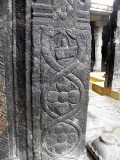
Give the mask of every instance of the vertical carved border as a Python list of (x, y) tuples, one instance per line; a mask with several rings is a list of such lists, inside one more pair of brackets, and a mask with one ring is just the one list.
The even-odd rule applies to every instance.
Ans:
[(4, 39), (2, 39), (4, 43), (4, 51), (5, 73), (6, 94), (7, 100), (7, 117), (8, 125), (7, 129), (8, 137), (7, 135), (8, 141), (8, 145), (9, 151), (3, 150), (4, 154), (4, 157), (0, 158), (2, 160), (24, 160), (28, 159), (31, 160), (33, 159), (32, 130), (31, 113), (32, 115), (31, 106), (31, 69), (31, 43), (30, 45), (31, 39), (30, 35), (31, 31), (31, 0), (27, 1), (21, 0), (23, 1), (15, 0), (2, 0), (4, 6), (3, 10), (4, 16), (4, 24), (3, 29)]
[(0, 9), (0, 159), (2, 160), (9, 157), (9, 153), (8, 140), (8, 130), (7, 125), (8, 127), (7, 116), (7, 109), (6, 102), (5, 85), (5, 62), (4, 58), (5, 50), (5, 39), (4, 22), (4, 17), (3, 19), (4, 12), (3, 7), (4, 9), (4, 3), (2, 2)]
[(26, 63), (26, 107), (27, 123), (27, 157), (29, 160), (33, 160), (34, 158), (34, 152), (33, 147), (34, 149), (33, 138), (33, 117), (32, 100), (32, 64), (33, 66), (32, 57), (32, 24), (31, 19), (32, 21), (32, 15), (31, 8), (33, 0), (27, 0), (26, 3), (26, 20), (25, 18), (26, 22), (26, 51), (25, 55)]
[[(35, 15), (35, 17), (34, 18), (34, 13), (33, 11), (32, 28), (32, 54), (33, 52), (32, 57), (32, 110), (33, 116), (32, 114), (33, 126), (33, 144), (34, 160), (41, 160), (42, 158), (42, 148), (41, 144), (42, 140), (41, 138), (42, 134), (41, 128), (42, 128), (41, 120), (43, 111), (41, 109), (41, 83), (41, 47), (41, 34), (42, 32), (41, 27), (38, 23), (43, 24), (42, 17), (40, 22)], [(39, 16), (39, 11), (37, 12), (36, 5), (39, 5), (39, 3), (34, 3), (33, 7), (32, 8), (34, 11), (35, 9), (38, 14)], [(48, 20), (46, 16), (46, 14), (44, 18), (44, 14), (43, 13), (44, 24), (48, 23)], [(50, 9), (48, 8), (50, 11), (51, 14), (51, 7), (50, 5)], [(41, 15), (41, 12), (40, 13)]]
[(17, 156), (16, 149), (16, 139), (15, 122), (15, 111), (14, 94), (14, 81), (13, 59), (13, 30), (12, 32), (13, 26), (13, 1), (8, 0), (4, 0), (4, 11), (6, 16), (3, 18), (5, 18), (4, 21), (4, 45), (5, 51), (4, 55), (5, 69), (5, 77), (6, 89), (7, 111), (8, 129), (8, 139), (9, 153), (9, 157), (7, 157), (5, 158), (12, 159), (10, 158), (16, 159), (16, 154)]
[[(40, 114), (41, 116), (40, 105), (40, 97), (41, 93), (40, 88), (40, 50), (39, 46), (37, 49), (36, 45), (40, 46), (40, 33), (37, 32), (39, 32), (39, 28), (41, 28), (38, 26), (34, 26), (32, 33), (33, 35), (33, 59), (32, 57), (33, 62), (32, 79), (32, 101), (33, 117), (33, 139), (34, 155), (34, 160), (41, 160), (41, 137), (40, 124), (41, 118)], [(37, 45), (36, 43), (37, 41)]]

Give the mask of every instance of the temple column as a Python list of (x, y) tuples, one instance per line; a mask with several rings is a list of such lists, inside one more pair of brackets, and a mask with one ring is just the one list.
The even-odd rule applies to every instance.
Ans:
[(0, 81), (0, 96), (2, 96), (5, 104), (1, 104), (0, 110), (3, 110), (5, 116), (0, 116), (0, 120), (5, 121), (3, 128), (0, 123), (0, 160), (56, 160), (84, 160), (86, 155), (85, 142), (86, 126), (87, 116), (89, 81), (90, 67), (91, 35), (91, 30), (89, 20), (90, 12), (90, 1), (84, 1), (80, 2), (79, 0), (74, 1), (60, 0), (2, 0), (0, 8), (0, 23), (2, 20), (4, 25), (0, 24)]
[(96, 21), (96, 25), (95, 23), (96, 27), (95, 32), (95, 60), (94, 71), (96, 71), (101, 72), (102, 58), (102, 52), (101, 54), (102, 50), (102, 37), (103, 27), (104, 25), (102, 21)]
[(115, 48), (115, 53), (114, 66), (113, 79), (112, 84), (112, 88), (115, 89), (120, 89), (120, 9), (117, 14), (117, 27), (115, 35), (115, 45), (116, 43)]

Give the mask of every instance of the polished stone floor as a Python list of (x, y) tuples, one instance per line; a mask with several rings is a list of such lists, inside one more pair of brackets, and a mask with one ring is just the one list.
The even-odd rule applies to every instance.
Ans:
[[(116, 128), (120, 126), (120, 101), (114, 99), (106, 96), (102, 96), (92, 91), (90, 91), (89, 96), (89, 104), (88, 111), (87, 126), (87, 130), (86, 141), (92, 140), (100, 136), (102, 133), (107, 132), (111, 132)], [(89, 158), (90, 160), (92, 159), (90, 158)]]

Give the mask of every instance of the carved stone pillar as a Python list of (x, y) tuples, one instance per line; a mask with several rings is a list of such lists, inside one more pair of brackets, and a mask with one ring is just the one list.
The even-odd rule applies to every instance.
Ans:
[(94, 71), (95, 71), (101, 72), (101, 68), (102, 66), (101, 67), (102, 63), (102, 45), (103, 41), (102, 40), (103, 26), (104, 26), (103, 22), (99, 21), (96, 21), (95, 37), (95, 62)]
[(41, 159), (43, 160), (48, 159), (52, 160), (55, 159), (59, 160), (66, 159), (66, 160), (73, 159), (84, 159), (85, 145), (86, 119), (87, 114), (88, 94), (88, 86), (90, 66), (90, 40), (91, 42), (89, 19), (89, 8), (90, 4), (87, 0), (83, 2), (77, 1), (66, 0), (44, 1), (39, 0), (32, 5), (33, 11), (33, 18), (32, 22), (33, 34), (33, 70), (32, 77), (33, 113), (33, 132), (35, 159)]
[(4, 0), (3, 5), (6, 1), (6, 8), (5, 8), (7, 20), (4, 28), (6, 35), (5, 40), (7, 41), (5, 44), (6, 49), (5, 60), (6, 86), (7, 111), (8, 113), (7, 120), (7, 128), (6, 126), (8, 137), (3, 142), (7, 139), (6, 145), (9, 150), (4, 150), (2, 154), (0, 154), (0, 160), (71, 160), (80, 160), (84, 159), (85, 153), (85, 144), (86, 122), (87, 117), (88, 95), (89, 83), (90, 61), (91, 34), (89, 20), (90, 0), (35, 0), (37, 1), (29, 0), (14, 0), (10, 1)]

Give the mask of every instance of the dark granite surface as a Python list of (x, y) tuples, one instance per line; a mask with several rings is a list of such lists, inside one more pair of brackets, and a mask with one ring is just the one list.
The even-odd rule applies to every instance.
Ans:
[[(0, 43), (0, 49), (1, 63), (3, 58), (5, 63), (0, 65), (1, 69), (0, 70), (1, 75), (4, 76), (2, 85), (6, 84), (6, 89), (7, 111), (5, 113), (8, 122), (6, 127), (8, 138), (6, 137), (6, 133), (2, 134), (1, 148), (0, 153), (0, 160), (8, 159), (11, 160), (57, 160), (82, 159), (84, 153), (87, 112), (88, 100), (88, 86), (90, 66), (90, 54), (91, 40), (89, 18), (89, 14), (90, 4), (89, 0), (84, 1), (74, 0), (56, 0), (52, 1), (44, 0), (38, 0), (34, 1), (30, 0), (25, 1), (13, 0), (12, 1), (2, 0), (0, 16), (4, 23), (3, 32), (3, 38), (1, 35)], [(4, 47), (1, 47), (1, 43), (4, 43)]]
[(33, 19), (32, 23), (33, 31), (33, 64), (32, 83), (33, 105), (33, 133), (35, 158), (41, 156), (41, 159), (45, 160), (47, 159), (52, 160), (54, 159), (63, 160), (76, 159), (74, 160), (82, 159), (84, 152), (85, 143), (86, 121), (87, 112), (88, 94), (89, 67), (90, 57), (90, 39), (89, 12), (89, 2), (87, 1), (82, 2), (78, 1), (64, 0), (57, 0), (50, 3), (47, 1), (37, 1), (38, 3), (33, 4)]

